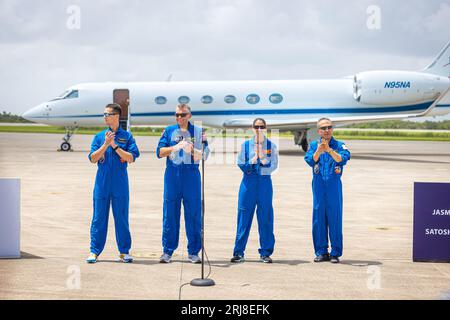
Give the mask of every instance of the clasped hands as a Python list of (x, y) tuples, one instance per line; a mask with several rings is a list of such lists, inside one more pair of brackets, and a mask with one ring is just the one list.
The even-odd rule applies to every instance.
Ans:
[(193, 153), (194, 159), (194, 161), (197, 161), (201, 159), (202, 155), (202, 150), (195, 149), (193, 143), (185, 140), (183, 140), (174, 146), (173, 147), (173, 152), (177, 152), (181, 150), (182, 150), (186, 153), (189, 154)]
[(265, 152), (263, 148), (263, 145), (259, 143), (255, 143), (254, 150), (255, 155), (254, 156), (250, 161), (252, 164), (255, 164), (259, 158), (263, 164), (265, 164), (268, 162), (267, 159)]
[(325, 139), (322, 139), (322, 142), (318, 145), (317, 150), (318, 155), (320, 155), (325, 152), (328, 153), (332, 152), (333, 150), (333, 149), (329, 147), (329, 141)]

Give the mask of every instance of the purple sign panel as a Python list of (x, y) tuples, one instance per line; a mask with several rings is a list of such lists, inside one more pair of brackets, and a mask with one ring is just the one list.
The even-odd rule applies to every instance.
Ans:
[(430, 183), (414, 182), (414, 222), (413, 245), (413, 261), (450, 262), (450, 183)]

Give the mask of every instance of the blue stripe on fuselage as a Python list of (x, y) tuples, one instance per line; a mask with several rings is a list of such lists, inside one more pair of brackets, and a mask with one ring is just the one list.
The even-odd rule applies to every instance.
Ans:
[[(365, 113), (385, 113), (396, 112), (415, 111), (426, 110), (433, 102), (433, 101), (420, 104), (404, 106), (382, 107), (348, 108), (337, 107), (327, 108), (320, 107), (316, 108), (292, 109), (265, 109), (262, 107), (259, 109), (246, 109), (240, 110), (236, 109), (226, 110), (192, 110), (192, 116), (206, 116), (229, 115), (271, 115), (320, 114), (326, 114)], [(169, 112), (156, 112), (132, 113), (130, 117), (142, 117), (173, 116), (174, 112), (173, 111)], [(103, 114), (95, 115), (78, 115), (56, 116), (46, 116), (32, 117), (35, 118), (88, 118), (103, 117)], [(450, 105), (439, 105), (435, 107), (450, 107)]]

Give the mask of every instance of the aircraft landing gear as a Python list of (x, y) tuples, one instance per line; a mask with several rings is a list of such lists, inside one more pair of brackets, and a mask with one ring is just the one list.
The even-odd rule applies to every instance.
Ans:
[(71, 147), (71, 145), (70, 141), (76, 129), (77, 128), (71, 127), (67, 127), (66, 130), (65, 136), (63, 137), (63, 141), (60, 146), (60, 149), (57, 151), (65, 151), (63, 152), (73, 151)]
[(295, 144), (300, 146), (305, 153), (307, 151), (309, 146), (307, 138), (307, 131), (305, 130), (301, 131), (298, 131), (294, 132), (294, 140)]

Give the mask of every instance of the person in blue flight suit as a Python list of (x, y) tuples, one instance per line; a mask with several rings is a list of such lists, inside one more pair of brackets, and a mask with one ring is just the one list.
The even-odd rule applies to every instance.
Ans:
[(93, 216), (90, 233), (91, 235), (90, 254), (86, 261), (89, 263), (95, 263), (103, 250), (106, 242), (108, 225), (109, 211), (111, 204), (114, 218), (116, 239), (119, 251), (119, 257), (121, 261), (127, 263), (133, 261), (133, 258), (128, 254), (131, 247), (131, 236), (129, 228), (129, 189), (127, 169), (128, 163), (133, 163), (140, 154), (134, 139), (131, 133), (124, 130), (119, 126), (119, 119), (121, 112), (121, 105), (114, 103), (106, 106), (104, 112), (104, 121), (109, 128), (99, 133), (94, 137), (88, 157), (92, 163), (97, 163), (98, 168), (95, 182), (93, 198)]
[(181, 210), (181, 202), (183, 202), (186, 233), (188, 240), (188, 258), (193, 264), (202, 262), (198, 255), (201, 248), (201, 180), (199, 169), (199, 162), (202, 158), (206, 159), (209, 153), (208, 143), (202, 128), (191, 124), (190, 120), (192, 116), (190, 107), (186, 104), (181, 104), (176, 107), (175, 115), (177, 124), (166, 127), (162, 134), (157, 147), (156, 153), (158, 158), (166, 158), (166, 167), (164, 178), (163, 223), (162, 239), (163, 253), (160, 258), (160, 263), (170, 263), (173, 252), (178, 248)]
[(248, 239), (254, 215), (255, 207), (257, 216), (260, 245), (259, 253), (262, 262), (267, 263), (272, 263), (271, 256), (274, 250), (275, 240), (273, 229), (274, 229), (274, 213), (272, 204), (273, 194), (273, 190), (271, 176), (272, 172), (278, 168), (278, 155), (277, 146), (265, 136), (266, 128), (266, 122), (263, 118), (258, 118), (253, 121), (252, 129), (253, 127), (254, 137), (244, 142), (238, 155), (237, 164), (244, 174), (240, 185), (238, 203), (238, 209), (237, 230), (233, 255), (230, 262), (235, 263), (244, 262), (244, 252)]
[[(315, 254), (315, 262), (331, 261), (333, 263), (339, 263), (339, 257), (342, 256), (343, 248), (342, 222), (343, 204), (342, 188), (341, 177), (343, 172), (343, 168), (350, 159), (350, 152), (343, 142), (335, 140), (332, 135), (333, 131), (332, 121), (327, 118), (320, 118), (317, 123), (318, 133), (321, 138), (319, 140), (311, 142), (310, 146), (304, 158), (308, 165), (312, 167), (313, 175), (312, 187), (313, 195), (313, 239)], [(330, 239), (331, 251), (332, 252), (328, 253), (328, 235)]]

